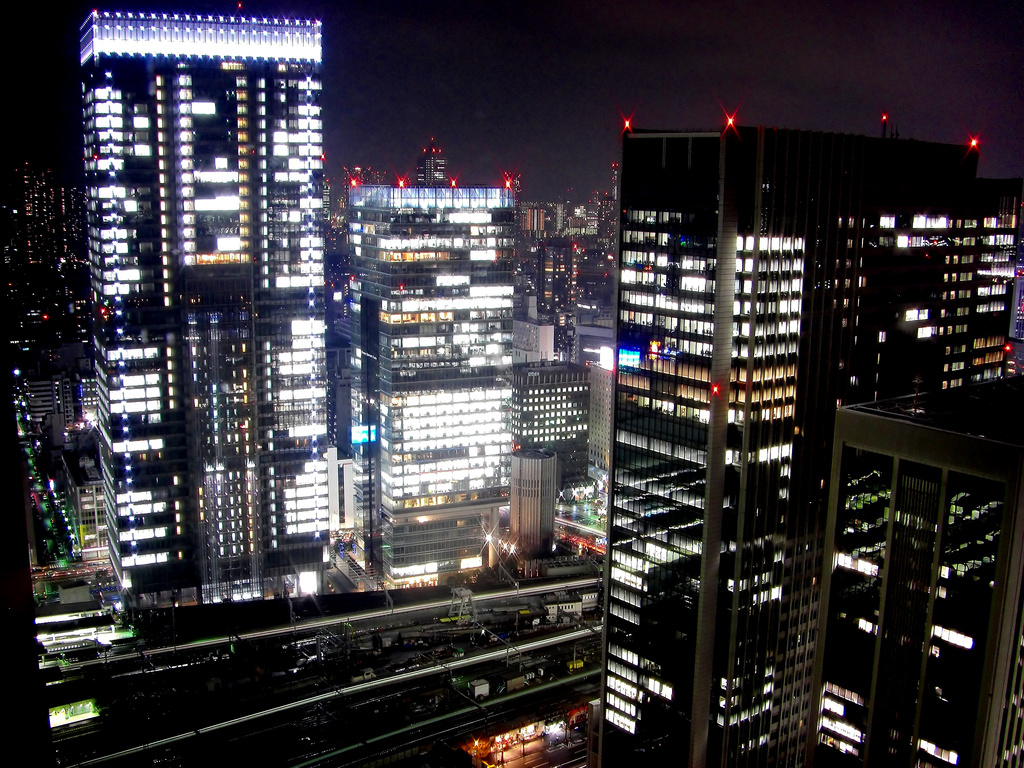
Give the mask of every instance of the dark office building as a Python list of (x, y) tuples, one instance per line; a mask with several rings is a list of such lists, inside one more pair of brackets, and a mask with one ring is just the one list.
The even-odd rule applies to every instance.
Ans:
[(967, 147), (730, 125), (723, 133), (626, 133), (623, 148), (616, 363), (604, 691), (603, 765), (621, 765), (635, 753), (703, 765), (803, 765), (815, 743), (812, 679), (821, 555), (835, 407), (885, 396), (948, 388), (999, 376), (1003, 360), (1020, 182), (976, 180), (977, 155)]
[(837, 416), (821, 607), (818, 666), (814, 688), (820, 697), (816, 766), (926, 766), (1021, 766), (1024, 747), (1024, 648), (1021, 623), (1024, 594), (1024, 423), (1019, 406), (1024, 398), (1024, 380), (1017, 378), (919, 397), (912, 396), (841, 409)]
[(578, 261), (582, 258), (582, 247), (567, 238), (554, 238), (538, 242), (537, 248), (534, 280), (537, 292), (537, 310), (539, 314), (554, 315), (573, 311), (578, 297), (577, 286)]

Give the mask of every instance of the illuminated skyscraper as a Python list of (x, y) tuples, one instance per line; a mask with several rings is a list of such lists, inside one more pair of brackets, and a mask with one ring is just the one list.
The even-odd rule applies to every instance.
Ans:
[(359, 513), (366, 561), (383, 569), (382, 577), (399, 584), (435, 583), (441, 574), (487, 563), (487, 536), (497, 525), (498, 508), (507, 503), (510, 439), (504, 416), (511, 393), (513, 197), (509, 189), (475, 187), (457, 188), (447, 185), (439, 187), (360, 186), (350, 189), (350, 241), (353, 271), (353, 435)]
[(1021, 182), (976, 179), (977, 153), (967, 147), (730, 125), (724, 133), (626, 133), (623, 149), (616, 364), (605, 655), (603, 761), (608, 766), (625, 764), (630, 755), (671, 756), (695, 765), (803, 765), (815, 744), (812, 679), (831, 441), (837, 404), (921, 391), (950, 389), (1001, 375)]
[(328, 553), (324, 349), (320, 22), (93, 12), (81, 27), (88, 231), (93, 289), (95, 364), (100, 400), (101, 459), (114, 569), (122, 585), (140, 604), (193, 594), (205, 602), (317, 590)]
[(451, 184), (447, 171), (447, 160), (444, 156), (441, 148), (437, 145), (432, 137), (429, 146), (424, 148), (417, 162), (416, 177), (416, 186), (429, 187), (447, 186)]

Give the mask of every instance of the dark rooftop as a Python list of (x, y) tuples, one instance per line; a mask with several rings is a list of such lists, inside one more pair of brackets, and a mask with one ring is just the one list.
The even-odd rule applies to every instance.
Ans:
[(1014, 377), (939, 392), (908, 396), (851, 406), (847, 410), (894, 418), (945, 431), (984, 438), (1017, 446), (1024, 446), (1024, 377)]

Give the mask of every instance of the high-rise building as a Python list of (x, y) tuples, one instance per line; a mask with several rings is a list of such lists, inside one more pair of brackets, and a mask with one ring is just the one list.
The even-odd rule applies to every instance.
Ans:
[(101, 461), (114, 569), (122, 586), (139, 604), (193, 596), (204, 602), (316, 591), (328, 556), (324, 350), (321, 81), (320, 22), (185, 15), (92, 12), (82, 27), (82, 47), (88, 234), (94, 305), (94, 357), (100, 403)]
[(422, 187), (437, 187), (454, 185), (454, 181), (449, 178), (447, 171), (447, 160), (444, 156), (441, 148), (437, 145), (432, 137), (428, 146), (423, 148), (422, 152), (417, 161), (416, 176), (416, 185)]
[(820, 620), (819, 652), (814, 691), (821, 698), (810, 719), (818, 724), (816, 766), (1019, 766), (1024, 758), (1024, 645), (1022, 633), (1024, 586), (1024, 500), (1024, 423), (1019, 416), (1024, 384), (1019, 377), (959, 389), (844, 408), (837, 414)]
[(1020, 181), (976, 180), (977, 152), (967, 147), (730, 125), (723, 133), (626, 133), (623, 146), (616, 369), (607, 593), (603, 764), (619, 765), (632, 753), (677, 755), (692, 765), (803, 765), (815, 742), (812, 673), (831, 439), (836, 405), (928, 389), (939, 390), (998, 376), (1002, 363)]
[(583, 248), (569, 238), (550, 238), (537, 243), (534, 284), (537, 297), (537, 312), (541, 315), (554, 315), (572, 311), (578, 298), (577, 279), (578, 263), (582, 257)]
[(384, 579), (400, 585), (434, 583), (441, 575), (487, 563), (486, 545), (498, 522), (498, 509), (507, 504), (510, 439), (504, 416), (511, 390), (513, 198), (510, 189), (442, 186), (434, 187), (357, 186), (349, 192), (350, 242), (352, 254), (353, 406), (352, 444), (364, 557)]

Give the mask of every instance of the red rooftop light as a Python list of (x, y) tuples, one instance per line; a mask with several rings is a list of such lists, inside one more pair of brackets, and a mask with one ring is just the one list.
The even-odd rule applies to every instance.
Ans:
[(731, 113), (729, 113), (722, 105), (723, 112), (726, 118), (726, 124), (723, 130), (723, 134), (731, 129), (739, 136), (736, 124), (736, 116), (738, 112), (738, 108)]

